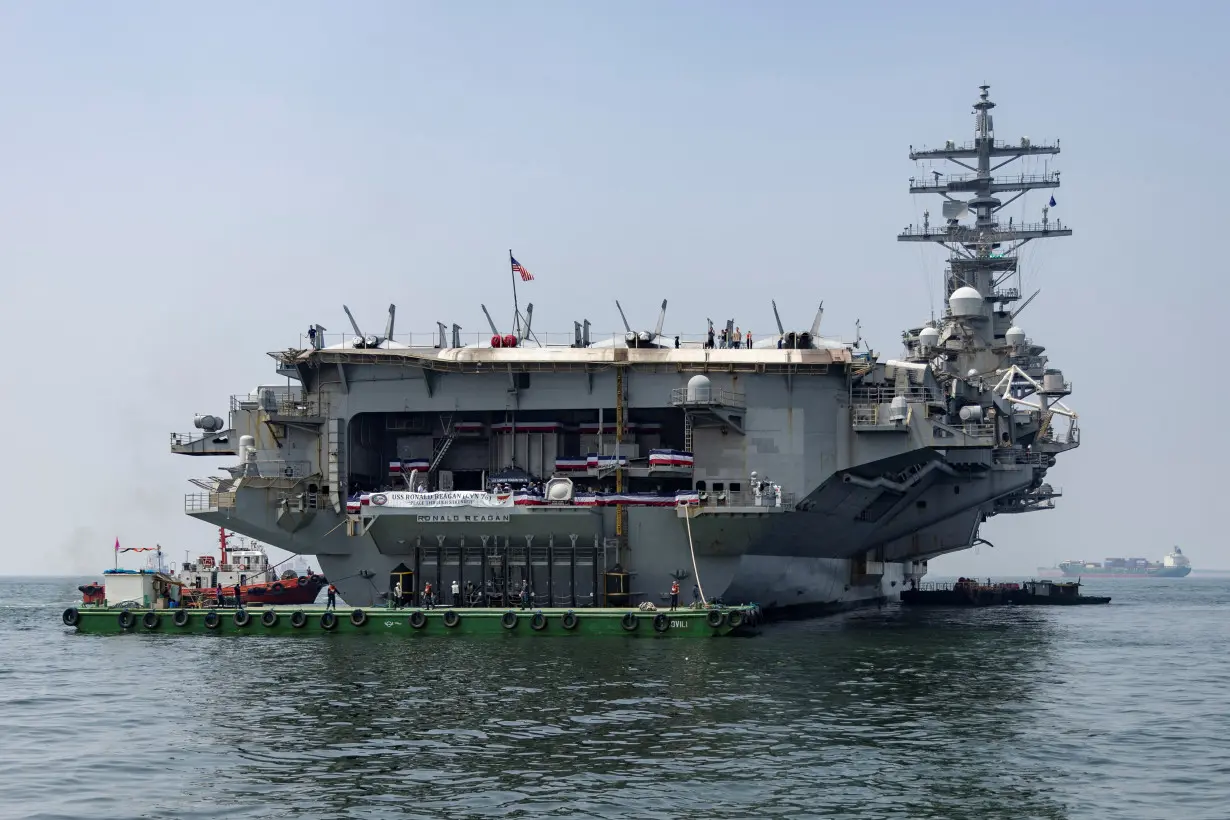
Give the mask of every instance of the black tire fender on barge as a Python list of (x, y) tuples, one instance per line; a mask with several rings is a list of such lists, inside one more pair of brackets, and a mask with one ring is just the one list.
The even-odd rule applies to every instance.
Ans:
[(274, 582), (270, 588), (272, 593), (279, 594), (283, 592), (284, 588), (283, 584), (280, 582)]
[(291, 614), (290, 621), (292, 627), (297, 629), (305, 626), (307, 622), (307, 616), (305, 612), (301, 610), (298, 610)]
[(352, 624), (357, 627), (362, 627), (367, 623), (368, 617), (366, 612), (361, 609), (353, 609), (350, 614), (350, 620)]
[(670, 626), (670, 621), (669, 616), (664, 613), (658, 613), (653, 620), (653, 627), (656, 632), (663, 633), (669, 630)]
[(320, 626), (326, 630), (332, 630), (336, 625), (336, 614), (332, 611), (326, 611), (321, 615)]
[[(422, 629), (426, 624), (427, 620), (425, 614), (422, 610), (416, 610), (409, 615), (408, 620), (410, 626), (414, 629)], [(445, 621), (445, 625), (454, 625), (456, 624), (449, 624), (446, 614)], [(456, 613), (448, 613), (453, 615), (456, 619)]]
[(501, 615), (501, 624), (504, 628), (509, 630), (513, 629), (517, 626), (519, 619), (517, 612), (510, 610)]
[(743, 613), (739, 611), (734, 611), (729, 614), (728, 622), (731, 628), (737, 628), (743, 625), (745, 618)]
[(243, 609), (238, 609), (233, 615), (233, 622), (236, 627), (245, 627), (250, 623), (251, 617), (247, 610)]
[(620, 623), (624, 630), (630, 632), (635, 631), (639, 626), (639, 618), (635, 612), (626, 612), (622, 617)]
[(708, 612), (706, 619), (707, 624), (712, 628), (721, 628), (727, 623), (727, 615), (723, 610), (713, 609)]
[(155, 611), (152, 610), (145, 613), (142, 618), (142, 624), (146, 630), (156, 630), (160, 624), (160, 615)]
[(129, 610), (125, 609), (119, 613), (118, 618), (119, 626), (123, 629), (128, 629), (132, 628), (135, 622), (135, 618)]
[(570, 631), (576, 628), (578, 624), (578, 617), (573, 610), (568, 610), (562, 617), (561, 624), (564, 629)]
[(445, 626), (450, 628), (455, 627), (459, 624), (460, 616), (455, 610), (447, 610), (442, 617), (443, 622)]
[(277, 625), (279, 618), (278, 613), (273, 610), (265, 610), (262, 614), (260, 619), (263, 626), (270, 628)]
[(207, 629), (213, 630), (218, 628), (220, 624), (220, 617), (216, 610), (211, 610), (204, 615), (204, 624)]
[(532, 630), (537, 631), (543, 631), (547, 626), (547, 618), (540, 610), (535, 612), (531, 618), (530, 625)]
[(172, 618), (173, 624), (177, 627), (183, 627), (187, 625), (189, 620), (190, 615), (186, 609), (177, 609)]
[(65, 609), (62, 616), (63, 623), (67, 626), (76, 626), (80, 620), (80, 613), (76, 608), (72, 607)]

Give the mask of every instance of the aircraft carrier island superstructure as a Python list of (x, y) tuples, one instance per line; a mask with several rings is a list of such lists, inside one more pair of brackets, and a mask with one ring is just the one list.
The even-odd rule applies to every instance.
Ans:
[(271, 354), (283, 382), (232, 398), (229, 417), (197, 416), (199, 434), (172, 436), (174, 453), (231, 457), (227, 478), (194, 479), (201, 491), (187, 496), (187, 513), (292, 552), (313, 555), (350, 605), (375, 605), (400, 581), (403, 590), (448, 589), (456, 579), (469, 605), (506, 605), (528, 584), (537, 606), (662, 604), (673, 579), (681, 582), (683, 604), (695, 596), (759, 604), (767, 611), (826, 611), (888, 600), (926, 572), (928, 559), (980, 543), (979, 528), (991, 515), (1050, 509), (1057, 494), (1044, 479), (1058, 454), (1079, 444), (1075, 415), (1061, 402), (1071, 387), (1015, 322), (1017, 249), (1028, 240), (1071, 234), (1043, 210), (1040, 224), (1005, 224), (998, 211), (1025, 191), (1058, 187), (1058, 173), (996, 177), (991, 171), (1021, 157), (1058, 153), (1059, 146), (995, 140), (986, 87), (975, 107), (975, 140), (932, 150), (911, 149), (912, 160), (957, 162), (971, 173), (911, 179), (911, 191), (942, 194), (944, 222), (906, 228), (899, 240), (936, 242), (950, 249), (944, 317), (904, 333), (905, 352), (897, 361), (819, 336), (819, 317), (808, 331), (787, 331), (738, 349), (715, 341), (681, 341), (655, 328), (592, 341), (587, 320), (562, 344), (541, 343), (532, 329), (532, 305), (514, 314), (513, 333), (488, 338), (465, 346), (457, 324), (426, 336), (395, 338), (391, 305), (384, 336), (356, 334), (335, 343), (318, 324), (298, 347)]

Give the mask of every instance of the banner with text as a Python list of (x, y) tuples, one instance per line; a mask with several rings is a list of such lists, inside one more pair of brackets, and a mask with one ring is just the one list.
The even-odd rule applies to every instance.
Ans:
[(514, 503), (511, 496), (502, 499), (488, 493), (479, 491), (448, 491), (427, 493), (401, 492), (373, 493), (370, 497), (370, 505), (377, 507), (417, 508), (469, 507), (492, 508), (513, 507)]

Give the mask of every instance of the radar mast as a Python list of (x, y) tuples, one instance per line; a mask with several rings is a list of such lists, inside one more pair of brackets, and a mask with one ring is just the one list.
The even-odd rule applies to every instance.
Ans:
[[(940, 149), (910, 149), (910, 159), (947, 161), (965, 169), (970, 173), (945, 174), (934, 170), (928, 178), (910, 178), (910, 192), (937, 194), (943, 198), (943, 225), (931, 225), (929, 210), (921, 227), (912, 225), (898, 236), (898, 241), (933, 242), (950, 250), (945, 295), (951, 312), (953, 295), (963, 288), (973, 288), (982, 303), (960, 302), (958, 308), (976, 308), (985, 316), (991, 306), (1002, 306), (999, 313), (1014, 317), (1005, 307), (1021, 298), (1018, 279), (1018, 288), (1004, 288), (999, 286), (1019, 271), (1019, 249), (1029, 241), (1071, 235), (1072, 230), (1049, 218), (1050, 204), (1042, 206), (1040, 223), (1015, 224), (1010, 217), (1005, 225), (999, 212), (1030, 190), (1059, 188), (1061, 172), (993, 176), (996, 171), (1026, 156), (1058, 155), (1060, 144), (1035, 144), (1026, 136), (1014, 144), (995, 139), (992, 112), (996, 105), (989, 97), (989, 86), (983, 84), (978, 101), (974, 103), (975, 140), (959, 145), (951, 139)], [(968, 328), (987, 348), (997, 345), (996, 322)], [(972, 217), (972, 225), (961, 222)], [(1000, 194), (1012, 194), (1005, 201)]]

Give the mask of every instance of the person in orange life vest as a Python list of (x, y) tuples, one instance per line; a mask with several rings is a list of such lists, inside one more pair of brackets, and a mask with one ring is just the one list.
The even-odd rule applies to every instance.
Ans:
[(335, 585), (329, 584), (327, 591), (327, 600), (326, 609), (336, 609), (336, 595), (337, 591)]
[(424, 606), (428, 609), (433, 609), (432, 585), (430, 582), (427, 582), (424, 588)]
[(677, 579), (671, 581), (672, 582), (670, 590), (671, 600), (671, 611), (675, 611), (678, 605), (679, 589), (679, 583)]

